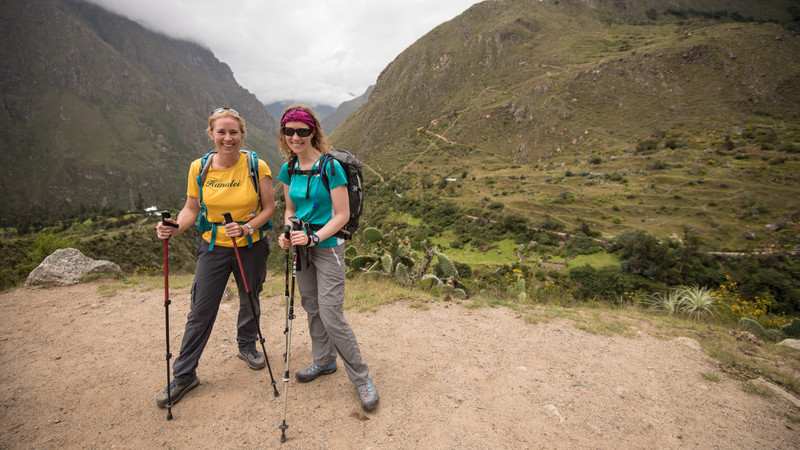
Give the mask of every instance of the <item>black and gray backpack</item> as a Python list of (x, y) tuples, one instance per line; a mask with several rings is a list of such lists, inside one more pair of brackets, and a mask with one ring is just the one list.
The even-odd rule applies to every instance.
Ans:
[[(358, 228), (360, 217), (363, 211), (363, 187), (362, 164), (360, 160), (347, 150), (333, 149), (328, 153), (323, 155), (319, 167), (311, 170), (302, 170), (296, 169), (296, 159), (291, 159), (288, 172), (291, 179), (292, 174), (313, 175), (321, 174), (323, 184), (330, 193), (329, 181), (325, 171), (325, 166), (332, 158), (339, 162), (346, 172), (347, 185), (350, 213), (348, 221), (335, 236), (346, 240), (351, 238)], [(332, 175), (335, 175), (335, 165), (331, 166)], [(316, 227), (321, 228), (321, 224)]]

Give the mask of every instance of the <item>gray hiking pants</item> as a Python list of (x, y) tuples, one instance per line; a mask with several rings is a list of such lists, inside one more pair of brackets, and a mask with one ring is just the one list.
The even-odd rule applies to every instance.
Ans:
[(197, 265), (191, 293), (191, 303), (180, 351), (173, 365), (174, 380), (179, 383), (184, 382), (196, 375), (196, 369), (203, 351), (208, 342), (229, 277), (232, 272), (239, 290), (239, 310), (237, 326), (237, 342), (240, 350), (253, 349), (258, 338), (258, 325), (256, 321), (260, 314), (260, 303), (258, 298), (266, 276), (266, 265), (270, 249), (266, 239), (255, 242), (251, 247), (242, 247), (238, 249), (250, 291), (255, 297), (255, 312), (252, 311), (250, 300), (240, 272), (234, 248), (215, 245), (212, 251), (208, 250), (209, 244), (203, 240), (196, 251)]
[(366, 383), (369, 373), (368, 367), (362, 360), (357, 340), (351, 327), (344, 317), (343, 310), (345, 283), (344, 244), (336, 247), (312, 247), (302, 252), (299, 269), (296, 274), (303, 307), (308, 317), (309, 332), (312, 340), (312, 354), (314, 365), (323, 366), (335, 361), (337, 353), (341, 356), (348, 376), (351, 382), (357, 385)]

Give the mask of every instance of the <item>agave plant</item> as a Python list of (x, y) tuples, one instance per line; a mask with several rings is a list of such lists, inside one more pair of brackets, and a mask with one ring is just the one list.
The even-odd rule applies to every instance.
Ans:
[(660, 292), (652, 294), (645, 299), (645, 303), (652, 309), (665, 312), (670, 316), (678, 314), (680, 312), (682, 304), (682, 298), (679, 290), (672, 290), (668, 292)]
[(682, 286), (676, 290), (680, 298), (680, 310), (692, 319), (705, 319), (714, 316), (714, 310), (716, 306), (716, 297), (711, 289), (694, 285), (696, 286)]

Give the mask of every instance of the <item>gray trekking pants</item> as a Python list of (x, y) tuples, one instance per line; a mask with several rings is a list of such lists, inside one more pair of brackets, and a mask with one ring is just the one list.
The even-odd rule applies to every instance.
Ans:
[(303, 307), (308, 317), (309, 332), (312, 340), (312, 357), (315, 365), (322, 366), (336, 361), (337, 352), (341, 356), (348, 376), (351, 382), (357, 385), (366, 383), (369, 375), (368, 367), (362, 360), (356, 336), (343, 314), (345, 282), (344, 244), (334, 247), (313, 247), (302, 250), (299, 267), (296, 275)]
[(195, 377), (198, 363), (204, 349), (208, 342), (229, 277), (232, 272), (239, 290), (239, 310), (237, 326), (237, 342), (240, 350), (253, 349), (258, 338), (258, 325), (256, 321), (260, 314), (260, 304), (258, 296), (261, 291), (266, 275), (266, 265), (270, 249), (266, 238), (256, 242), (250, 247), (242, 247), (238, 249), (250, 291), (255, 297), (255, 314), (252, 310), (250, 300), (241, 276), (234, 248), (215, 245), (212, 251), (208, 250), (209, 244), (203, 240), (196, 251), (197, 265), (191, 293), (191, 304), (183, 337), (180, 352), (173, 365), (174, 379), (178, 384)]

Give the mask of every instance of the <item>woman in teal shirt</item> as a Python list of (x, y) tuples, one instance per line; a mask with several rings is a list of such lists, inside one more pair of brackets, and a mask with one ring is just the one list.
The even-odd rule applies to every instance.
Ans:
[[(349, 379), (356, 386), (364, 411), (371, 411), (378, 405), (379, 397), (369, 373), (368, 367), (362, 360), (357, 340), (343, 313), (345, 281), (344, 240), (335, 235), (349, 220), (349, 206), (345, 172), (338, 162), (325, 156), (331, 150), (317, 118), (311, 109), (293, 105), (282, 114), (278, 145), (287, 161), (282, 167), (278, 178), (284, 185), (284, 195), (286, 203), (285, 224), (292, 226), (291, 218), (298, 218), (304, 229), (292, 231), (289, 240), (281, 233), (278, 240), (280, 247), (287, 250), (291, 245), (301, 252), (300, 265), (297, 269), (296, 274), (303, 307), (307, 314), (309, 330), (312, 341), (312, 363), (295, 374), (298, 382), (309, 382), (322, 375), (334, 373), (337, 369), (336, 357), (340, 355)], [(327, 188), (322, 180), (323, 175), (329, 183)]]

